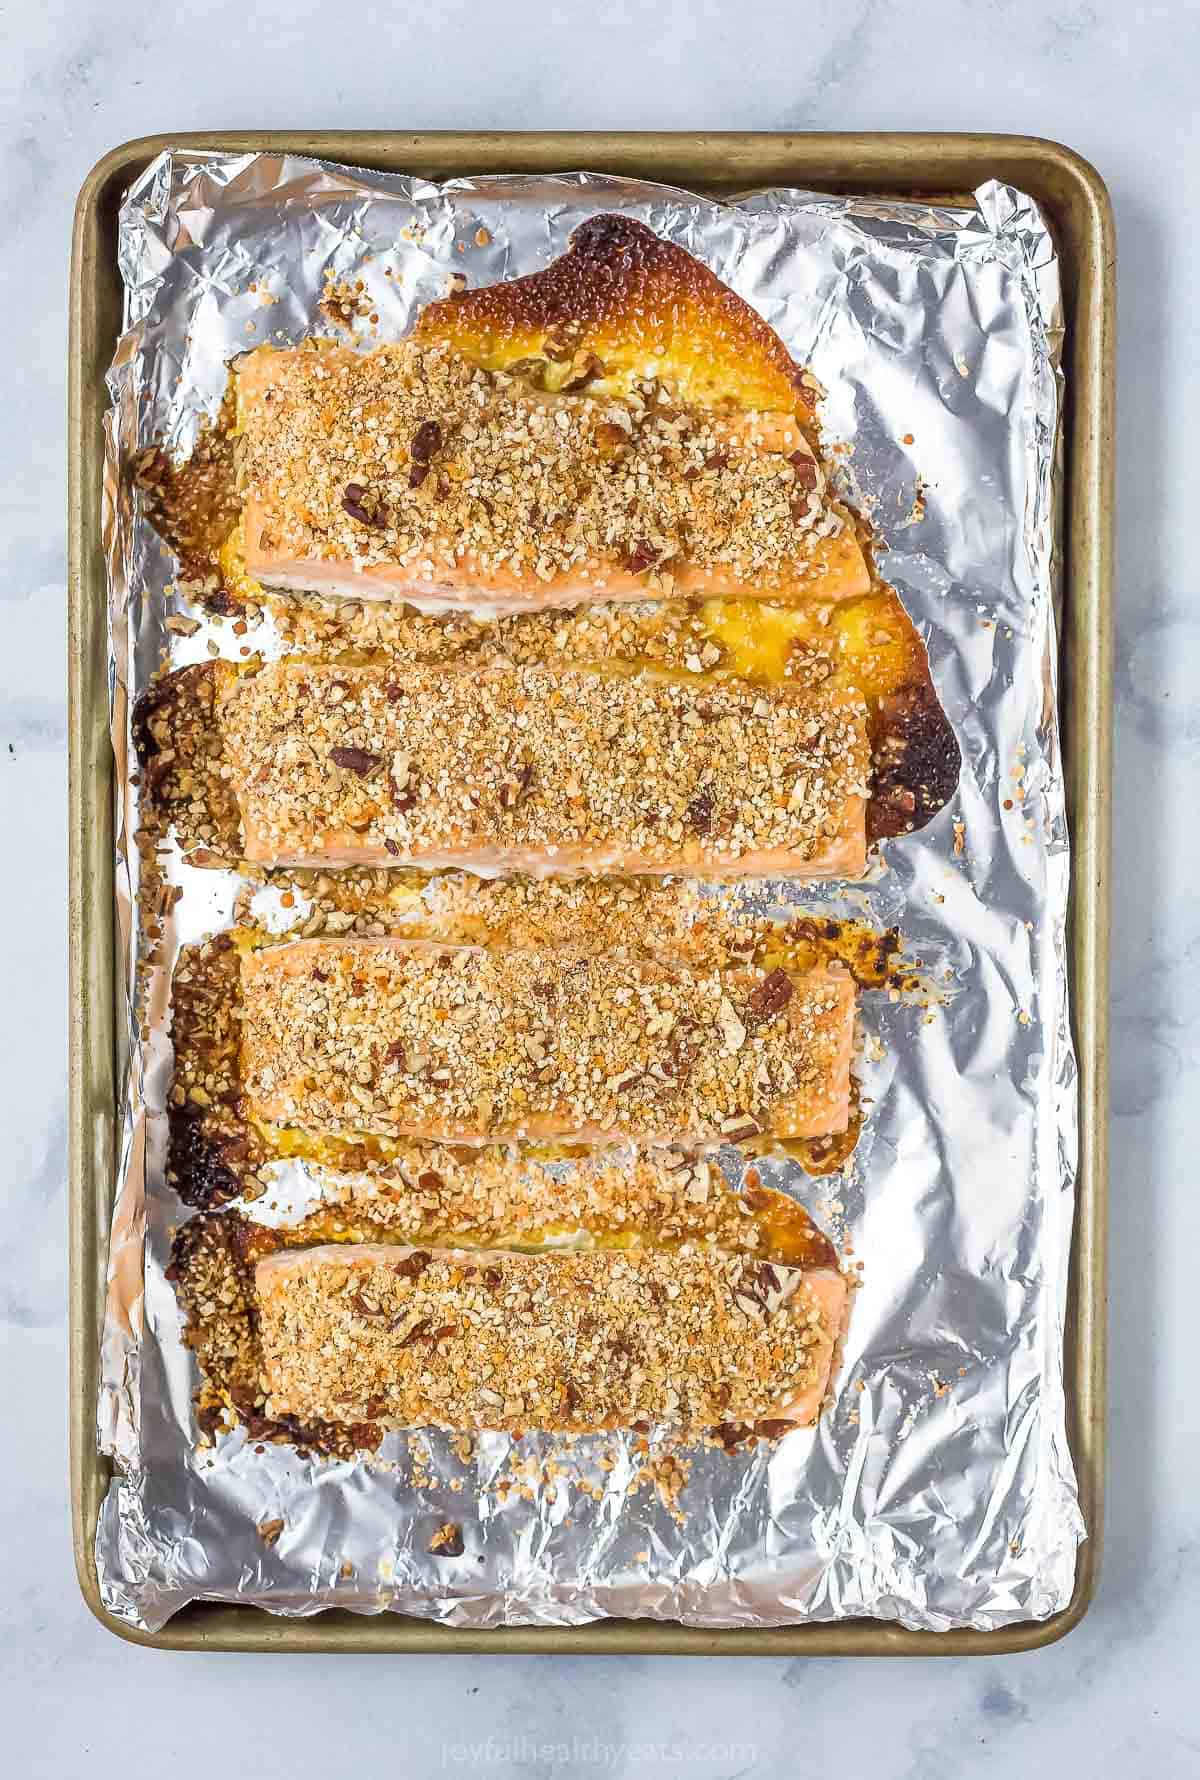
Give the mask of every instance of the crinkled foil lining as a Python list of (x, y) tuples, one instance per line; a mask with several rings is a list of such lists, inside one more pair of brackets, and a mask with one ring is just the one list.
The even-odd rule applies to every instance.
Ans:
[[(706, 1626), (770, 1625), (868, 1615), (918, 1628), (994, 1627), (1050, 1615), (1068, 1603), (1082, 1526), (1065, 1432), (1062, 1347), (1077, 1138), (1076, 1073), (1068, 1022), (1065, 934), (1069, 856), (1056, 711), (1054, 613), (1061, 315), (1057, 261), (1045, 221), (1027, 196), (993, 182), (963, 209), (772, 190), (723, 205), (668, 188), (584, 174), (426, 182), (274, 155), (162, 155), (130, 191), (119, 224), (127, 322), (112, 368), (105, 496), (110, 571), (114, 748), (128, 762), (128, 703), (166, 657), (177, 666), (237, 641), (207, 621), (188, 639), (165, 630), (174, 565), (138, 511), (125, 472), (132, 451), (158, 437), (184, 452), (221, 400), (229, 357), (255, 343), (298, 340), (315, 327), (326, 275), (365, 279), (385, 337), (397, 336), (457, 272), (477, 285), (544, 267), (588, 214), (624, 209), (690, 250), (760, 310), (826, 388), (826, 434), (849, 445), (845, 475), (888, 547), (880, 562), (927, 639), (935, 682), (963, 750), (962, 782), (953, 803), (925, 832), (887, 845), (887, 868), (853, 891), (767, 885), (760, 897), (893, 921), (946, 995), (934, 1012), (877, 994), (861, 997), (869, 1122), (846, 1173), (818, 1182), (785, 1161), (763, 1171), (844, 1232), (864, 1266), (833, 1402), (816, 1429), (737, 1457), (699, 1449), (676, 1518), (656, 1492), (632, 1488), (637, 1455), (609, 1437), (594, 1504), (565, 1490), (503, 1491), (501, 1474), (559, 1449), (549, 1437), (484, 1437), (465, 1467), (442, 1435), (419, 1437), (428, 1476), (413, 1478), (407, 1440), (389, 1437), (386, 1466), (307, 1457), (233, 1433), (198, 1447), (192, 1400), (197, 1378), (165, 1267), (173, 1229), (188, 1213), (163, 1182), (171, 967), (178, 947), (231, 921), (237, 875), (167, 864), (183, 894), (167, 923), (163, 962), (151, 965), (138, 913), (137, 790), (122, 774), (117, 877), (129, 979), (130, 1067), (104, 1341), (98, 1439), (117, 1464), (96, 1540), (104, 1604), (123, 1621), (155, 1629), (193, 1598), (253, 1603), (280, 1614), (396, 1610), (458, 1625), (569, 1624), (607, 1615), (666, 1617)], [(447, 1519), (463, 1526), (462, 1556), (429, 1553), (430, 1532)], [(144, 989), (144, 1036), (133, 1012), (136, 973)], [(579, 1442), (570, 1463), (588, 1470), (588, 1442)]]

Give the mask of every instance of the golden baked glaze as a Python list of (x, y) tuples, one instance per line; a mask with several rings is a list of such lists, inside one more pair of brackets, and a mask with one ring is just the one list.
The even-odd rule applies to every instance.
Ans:
[(338, 1148), (299, 1131), (278, 1133), (277, 1155), (304, 1157), (320, 1171), (321, 1197), (318, 1207), (285, 1231), (289, 1247), (339, 1242), (394, 1242), (423, 1246), (519, 1249), (678, 1247), (697, 1244), (795, 1266), (836, 1266), (835, 1250), (796, 1200), (761, 1183), (756, 1167), (748, 1170), (740, 1190), (731, 1188), (715, 1158), (689, 1150), (656, 1148), (585, 1151), (572, 1147), (498, 1145), (478, 1148), (411, 1142), (377, 1142), (377, 1167), (346, 1168), (347, 1145), (334, 1167)]
[(414, 336), (425, 342), (443, 342), (489, 370), (506, 370), (522, 360), (542, 356), (548, 339), (553, 354), (550, 388), (570, 380), (575, 353), (593, 352), (621, 376), (661, 376), (687, 402), (706, 408), (751, 410), (792, 415), (816, 444), (810, 425), (820, 388), (795, 364), (776, 332), (751, 307), (696, 258), (631, 217), (603, 213), (584, 222), (572, 235), (569, 250), (544, 270), (504, 283), (462, 292), (427, 306), (418, 318)]

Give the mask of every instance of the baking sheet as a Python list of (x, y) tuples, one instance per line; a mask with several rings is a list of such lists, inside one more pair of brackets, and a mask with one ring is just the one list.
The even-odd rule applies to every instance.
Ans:
[[(1062, 939), (1068, 864), (1053, 703), (1052, 560), (1059, 320), (1056, 264), (1037, 209), (1007, 187), (986, 187), (970, 212), (772, 192), (730, 209), (655, 188), (597, 179), (460, 181), (446, 188), (267, 155), (157, 162), (130, 198), (121, 235), (130, 324), (114, 372), (114, 453), (162, 433), (186, 450), (202, 410), (216, 408), (229, 354), (266, 337), (298, 338), (315, 323), (324, 272), (371, 277), (383, 263), (398, 271), (375, 302), (388, 334), (462, 269), (474, 284), (546, 264), (584, 215), (627, 206), (702, 258), (761, 309), (828, 388), (827, 430), (852, 444), (851, 476), (891, 548), (882, 565), (930, 641), (935, 680), (966, 755), (959, 799), (928, 832), (888, 848), (891, 869), (863, 893), (875, 919), (897, 919), (930, 973), (951, 975), (939, 1014), (864, 999), (872, 1115), (852, 1171), (836, 1188), (857, 1253), (867, 1259), (835, 1408), (819, 1430), (737, 1464), (706, 1454), (694, 1466), (682, 1529), (658, 1500), (630, 1499), (619, 1468), (588, 1528), (564, 1528), (544, 1500), (509, 1502), (444, 1485), (416, 1492), (402, 1474), (249, 1452), (236, 1436), (211, 1454), (190, 1447), (190, 1367), (162, 1266), (179, 1207), (161, 1185), (164, 981), (150, 982), (151, 1036), (132, 1088), (101, 1415), (102, 1438), (127, 1469), (103, 1513), (97, 1556), (109, 1611), (150, 1626), (197, 1594), (304, 1612), (328, 1603), (422, 1613), (459, 1623), (561, 1623), (602, 1613), (653, 1614), (705, 1624), (772, 1624), (867, 1613), (921, 1627), (995, 1626), (1055, 1612), (1070, 1596), (1079, 1520), (1063, 1429), (1060, 1347), (1076, 1134)], [(110, 477), (115, 671), (141, 686), (158, 660), (169, 562)], [(233, 885), (184, 870), (171, 941), (193, 937), (228, 918)], [(449, 1506), (469, 1527), (462, 1563), (431, 1560), (421, 1535)], [(829, 1217), (829, 1188), (784, 1169), (771, 1175)], [(254, 1528), (278, 1516), (286, 1531), (268, 1552)], [(142, 1214), (149, 1230), (144, 1300), (139, 1299)], [(247, 290), (269, 273), (273, 304)], [(204, 630), (172, 659), (204, 653)]]

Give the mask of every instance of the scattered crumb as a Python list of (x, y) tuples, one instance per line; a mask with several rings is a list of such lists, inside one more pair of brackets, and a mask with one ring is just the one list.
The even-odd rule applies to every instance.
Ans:
[(447, 1557), (457, 1557), (462, 1555), (465, 1549), (462, 1527), (455, 1522), (445, 1521), (434, 1533), (429, 1543), (428, 1549), (431, 1554)]

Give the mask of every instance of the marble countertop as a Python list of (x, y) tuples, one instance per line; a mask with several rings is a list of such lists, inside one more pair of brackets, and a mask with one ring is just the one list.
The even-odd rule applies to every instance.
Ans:
[[(1200, 275), (1192, 199), (1200, 198), (1200, 14), (1175, 0), (941, 0), (915, 9), (872, 0), (809, 8), (790, 0), (661, 0), (650, 12), (628, 0), (539, 8), (450, 0), (419, 10), (368, 5), (343, 16), (313, 2), (201, 0), (182, 10), (47, 0), (5, 13), (7, 52), (0, 62), (0, 145), (10, 224), (2, 277), (10, 350), (0, 445), (0, 799), (10, 834), (31, 823), (5, 896), (4, 1053), (0, 1105), (6, 1224), (0, 1243), (0, 1309), (9, 1393), (0, 1533), (6, 1557), (0, 1641), (0, 1706), (15, 1772), (63, 1780), (134, 1753), (145, 1772), (167, 1759), (177, 1780), (213, 1770), (258, 1776), (348, 1773), (365, 1757), (414, 1775), (682, 1772), (783, 1780), (822, 1758), (871, 1780), (949, 1780), (987, 1774), (1200, 1775), (1200, 1505), (1200, 1425), (1186, 1380), (1185, 1298), (1200, 1222), (1185, 1113), (1195, 1062), (1200, 923), (1188, 873), (1200, 850), (1192, 813), (1200, 748), (1200, 617), (1185, 556), (1200, 375), (1192, 293)], [(1113, 1084), (1112, 1463), (1104, 1577), (1093, 1612), (1065, 1643), (1027, 1657), (875, 1663), (724, 1659), (348, 1659), (157, 1655), (121, 1644), (90, 1619), (77, 1593), (68, 1537), (65, 1436), (65, 398), (66, 264), (71, 205), (88, 168), (112, 144), (147, 131), (254, 127), (984, 128), (1054, 136), (1092, 158), (1111, 186), (1118, 218), (1121, 315)]]

